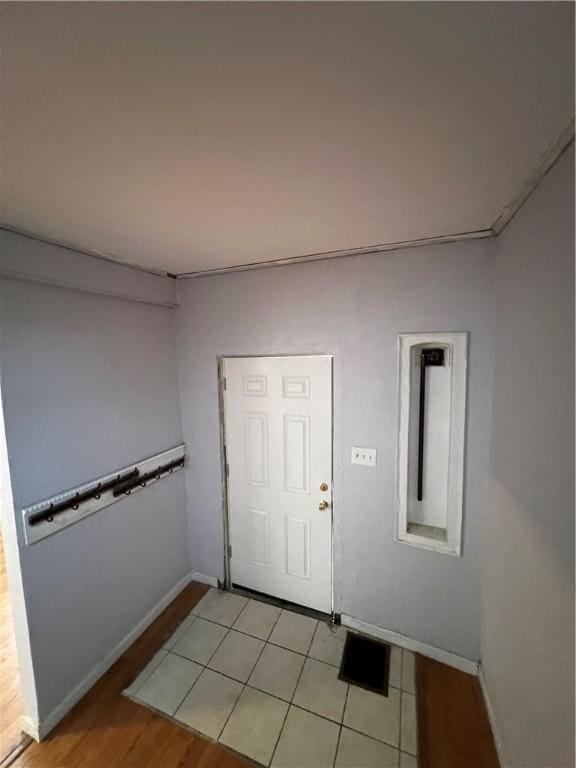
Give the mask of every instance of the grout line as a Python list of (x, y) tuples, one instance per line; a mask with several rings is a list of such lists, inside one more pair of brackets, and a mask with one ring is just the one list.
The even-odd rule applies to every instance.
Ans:
[[(198, 665), (204, 667), (200, 673), (194, 682), (178, 705), (178, 706), (174, 711), (174, 716), (192, 690), (195, 686), (198, 681), (202, 676), (208, 667), (208, 665), (228, 635), (230, 630), (228, 630), (223, 636), (221, 640), (212, 654), (209, 658), (207, 664), (203, 665), (199, 664), (193, 660), (176, 653), (174, 655), (178, 656)], [(170, 654), (172, 651), (169, 651)]]
[[(161, 648), (167, 653), (169, 653), (183, 659), (201, 666), (205, 669), (209, 669), (237, 682), (243, 683), (243, 681), (237, 679), (219, 670), (212, 669), (209, 665), (212, 659), (224, 641), (231, 631), (235, 631), (247, 637), (263, 643), (263, 647), (260, 652), (250, 674), (250, 677), (261, 656), (267, 644), (276, 648), (293, 653), (306, 659), (326, 665), (333, 669), (338, 669), (338, 665), (333, 665), (327, 662), (315, 658), (276, 644), (258, 637), (236, 630), (232, 627), (228, 627), (206, 619), (203, 619), (207, 622), (228, 630), (211, 656), (206, 664), (204, 664), (188, 657), (178, 652), (174, 648), (170, 649)], [(254, 689), (272, 696), (280, 701), (288, 702), (287, 700), (269, 693), (246, 681), (245, 684)], [(389, 684), (389, 687), (399, 691), (401, 694), (402, 690), (400, 687)], [(278, 619), (277, 619), (270, 633), (271, 634)], [(336, 722), (327, 718), (331, 722)]]
[(239, 629), (235, 626), (241, 616), (248, 607), (251, 602), (255, 603), (259, 603), (263, 605), (270, 605), (253, 599), (254, 598), (249, 598), (246, 604), (235, 621), (231, 628), (235, 631), (250, 637), (253, 637), (265, 643), (269, 643), (269, 638), (274, 630), (277, 623), (282, 613), (282, 608), (273, 623), (265, 638), (260, 637), (256, 635), (253, 635), (243, 630)]
[[(246, 689), (248, 687), (252, 688), (252, 686), (248, 686), (248, 682), (255, 668), (258, 663), (267, 644), (266, 640), (262, 641), (259, 637), (258, 642), (262, 642), (262, 646), (256, 660), (251, 669), (239, 695), (236, 700), (223, 726), (218, 735), (217, 741), (220, 743), (220, 739), (227, 725), (235, 710), (242, 695)], [(281, 615), (281, 611), (276, 618), (268, 636), (272, 633)], [(249, 599), (235, 621), (237, 621), (240, 616), (249, 604), (250, 600)], [(248, 637), (254, 637), (245, 633), (241, 633)], [(283, 726), (282, 726), (279, 733), (281, 733)]]
[[(278, 735), (274, 744), (270, 758), (267, 764), (268, 766), (272, 763), (280, 738), (283, 731), (287, 716), (290, 709), (290, 704), (289, 702), (283, 719), (282, 724), (279, 730)], [(271, 637), (271, 636), (278, 623), (283, 612), (283, 608), (279, 613), (267, 638)], [(268, 642), (267, 640), (262, 651), (263, 652)], [(256, 667), (251, 671), (253, 672)]]
[(339, 748), (341, 736), (344, 725), (344, 721), (346, 709), (348, 701), (348, 697), (350, 689), (350, 684), (347, 684), (347, 688), (346, 693), (344, 705), (342, 713), (342, 719), (340, 724), (338, 736), (334, 761), (334, 765), (338, 755)]
[[(179, 725), (198, 733), (203, 737), (220, 744), (219, 740), (239, 701), (246, 688), (258, 691), (270, 696), (278, 701), (288, 705), (285, 716), (273, 749), (269, 765), (273, 760), (291, 708), (293, 707), (316, 716), (339, 727), (335, 758), (337, 757), (342, 730), (344, 727), (369, 739), (397, 750), (399, 757), (401, 751), (413, 756), (401, 748), (402, 703), (405, 692), (402, 688), (402, 683), (404, 667), (404, 656), (405, 650), (398, 647), (400, 652), (400, 687), (389, 685), (400, 693), (399, 737), (397, 746), (344, 724), (344, 720), (351, 684), (347, 684), (346, 696), (341, 721), (339, 722), (294, 703), (294, 698), (302, 676), (307, 659), (323, 664), (333, 669), (338, 669), (338, 665), (333, 665), (319, 659), (315, 659), (309, 655), (320, 622), (316, 619), (317, 625), (312, 637), (306, 654), (284, 647), (234, 628), (205, 618), (199, 614), (192, 614), (192, 609), (186, 618), (192, 615), (196, 618), (201, 618), (209, 623), (219, 626), (227, 630), (223, 637), (206, 664), (202, 664), (178, 653), (171, 649), (161, 648), (167, 655), (171, 654), (202, 667), (202, 670), (172, 715), (157, 710), (145, 701), (140, 700), (134, 692), (130, 694), (124, 693), (127, 697), (149, 708), (163, 716), (172, 719)], [(205, 670), (211, 671), (237, 683), (242, 687), (226, 720), (216, 739), (190, 728), (184, 723), (176, 718), (175, 714), (198, 681)], [(293, 653), (304, 658), (303, 663), (290, 699), (289, 701), (259, 688), (248, 682), (265, 649), (267, 644)], [(262, 647), (245, 683), (225, 673), (211, 669), (208, 665), (232, 630), (263, 643)], [(276, 618), (273, 625), (268, 634), (268, 638), (271, 636), (284, 610), (290, 613), (296, 613), (288, 609), (282, 609)], [(250, 601), (261, 602), (248, 597), (248, 601), (236, 618), (235, 623), (246, 608)], [(252, 760), (244, 755), (245, 759)]]
[[(304, 658), (308, 658), (336, 669), (339, 669), (339, 665), (333, 664), (314, 657), (309, 653), (313, 643), (314, 635), (309, 647), (307, 653), (303, 653), (271, 641), (248, 633), (236, 628), (235, 626), (228, 626), (197, 615), (197, 618), (220, 627), (236, 632), (269, 645), (288, 651)], [(397, 690), (401, 690), (402, 671), (400, 674), (400, 684), (397, 686), (389, 683), (389, 687), (393, 688)], [(280, 617), (278, 617), (268, 636), (268, 639), (274, 630), (276, 624)], [(402, 649), (398, 646), (393, 646), (399, 650), (402, 657)], [(163, 649), (174, 653), (173, 649)], [(184, 658), (189, 658), (176, 653)], [(192, 658), (188, 660), (194, 661)]]
[[(215, 625), (237, 632), (244, 635), (283, 649), (290, 651), (306, 658), (310, 657), (309, 653), (315, 633), (314, 632), (306, 653), (289, 648), (281, 645), (268, 639), (264, 639), (255, 635), (252, 635), (240, 629), (238, 629), (233, 625), (228, 625), (217, 622), (211, 619), (208, 619), (201, 615), (195, 614), (196, 617)], [(269, 639), (280, 617), (280, 615), (276, 620), (268, 636)], [(337, 667), (337, 665), (331, 665), (329, 666)], [(322, 662), (328, 664), (330, 662)], [(299, 613), (294, 615), (300, 615)]]
[[(299, 705), (290, 702), (277, 696), (247, 683), (243, 684), (239, 681), (223, 673), (217, 672), (214, 673), (220, 675), (247, 688), (263, 693), (269, 696), (279, 702), (288, 705), (287, 714), (292, 707), (313, 715), (335, 726), (341, 726), (378, 744), (382, 744), (399, 752), (401, 751), (413, 757), (418, 757), (404, 750), (400, 750), (398, 746), (360, 730), (349, 725), (341, 724), (323, 715)], [(214, 738), (196, 729), (177, 719), (174, 715), (170, 715), (156, 708), (151, 704), (138, 698), (135, 694), (124, 694), (129, 699), (153, 711), (158, 713), (164, 717), (172, 720), (176, 723), (193, 731), (212, 741), (216, 741)], [(281, 727), (278, 739), (278, 741), (282, 732), (283, 726)], [(202, 668), (208, 671), (214, 671), (207, 668)]]
[[(143, 702), (132, 696), (126, 696), (129, 700), (145, 708), (149, 711), (161, 717), (170, 721), (175, 725), (198, 737), (207, 741), (212, 744), (216, 744), (226, 752), (239, 757), (248, 764), (260, 768), (266, 768), (263, 764), (256, 761), (248, 756), (221, 742), (219, 742), (211, 736), (189, 725), (183, 721), (177, 719), (173, 716), (168, 715), (147, 702)], [(0, 768), (5, 767), (0, 764)]]
[(402, 744), (402, 721), (403, 699), (404, 694), (403, 685), (404, 680), (405, 650), (402, 648), (401, 655), (400, 684), (400, 701), (399, 720), (398, 747), (400, 753)]
[(220, 743), (220, 739), (226, 726), (232, 715), (240, 699), (246, 688), (246, 683), (243, 683), (240, 691), (234, 702), (234, 703), (221, 729), (220, 730), (216, 739), (217, 742)]
[(149, 673), (131, 693), (135, 695), (147, 682), (155, 671), (156, 671), (168, 653), (168, 650), (162, 647), (155, 653), (144, 667), (137, 674), (126, 690), (133, 687), (138, 679), (152, 663), (157, 656), (160, 656), (155, 665), (151, 669)]
[(177, 718), (175, 716), (178, 711), (202, 675), (205, 669), (202, 670), (192, 684), (174, 710), (173, 714), (169, 716), (175, 719)]
[[(282, 725), (279, 732), (278, 738), (271, 756), (270, 763), (272, 763), (281, 737), (283, 733), (287, 718), (291, 708), (292, 708), (293, 704), (294, 697), (299, 685), (306, 662), (306, 659), (303, 663), (291, 696)], [(311, 648), (312, 639), (309, 646)], [(314, 631), (313, 635), (316, 633)]]

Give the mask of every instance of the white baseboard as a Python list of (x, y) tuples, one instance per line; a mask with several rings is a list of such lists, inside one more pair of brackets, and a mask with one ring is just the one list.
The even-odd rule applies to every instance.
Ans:
[(511, 765), (507, 760), (504, 754), (503, 744), (496, 718), (495, 712), (487, 686), (483, 671), (482, 665), (480, 664), (478, 676), (491, 728), (495, 746), (499, 761), (500, 768), (507, 768)]
[(27, 716), (22, 716), (20, 724), (22, 731), (33, 739), (38, 742), (41, 738), (38, 720)]
[(194, 572), (191, 577), (191, 580), (218, 588), (218, 578), (214, 577), (203, 574), (199, 572)]
[(343, 625), (359, 632), (385, 641), (392, 644), (415, 652), (470, 674), (477, 675), (479, 663), (420, 641), (407, 636), (342, 614), (341, 621)]
[(118, 659), (192, 580), (196, 574), (188, 572), (148, 613), (116, 646), (62, 701), (47, 717), (40, 721), (27, 717), (22, 718), (22, 730), (37, 741), (42, 740), (63, 718), (108, 670)]

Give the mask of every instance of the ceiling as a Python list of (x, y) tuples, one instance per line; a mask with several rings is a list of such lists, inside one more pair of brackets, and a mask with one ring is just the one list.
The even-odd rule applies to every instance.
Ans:
[(2, 4), (2, 221), (7, 225), (114, 256), (122, 260), (179, 274), (339, 250), (489, 229), (547, 149), (565, 129), (574, 111), (573, 57), (574, 5), (567, 2), (403, 2), (153, 3), (11, 2)]

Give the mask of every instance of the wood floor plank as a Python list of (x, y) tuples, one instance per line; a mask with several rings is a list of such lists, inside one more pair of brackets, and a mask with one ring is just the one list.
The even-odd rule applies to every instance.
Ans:
[(21, 732), (20, 725), (22, 714), (19, 687), (19, 679), (10, 601), (3, 545), (2, 534), (0, 529), (0, 724), (0, 762), (9, 754), (13, 752), (26, 738)]
[(416, 658), (416, 671), (419, 753), (419, 768), (499, 768), (498, 758), (478, 678), (419, 655)]
[[(122, 692), (132, 681), (208, 589), (203, 585), (192, 582), (128, 650), (42, 743), (32, 743), (13, 763), (14, 768), (147, 768), (247, 768), (251, 763), (122, 696)], [(477, 678), (417, 655), (416, 672), (420, 768), (498, 768), (498, 762), (482, 696)]]
[(182, 620), (207, 591), (207, 586), (192, 582), (125, 653), (54, 730), (44, 742), (31, 744), (13, 763), (14, 768), (122, 768), (244, 768), (250, 764), (211, 742), (198, 736), (122, 696), (122, 692), (132, 681), (162, 645)]

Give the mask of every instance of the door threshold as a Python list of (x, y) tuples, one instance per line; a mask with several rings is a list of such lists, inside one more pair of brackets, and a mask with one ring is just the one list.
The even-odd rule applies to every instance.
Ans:
[(277, 598), (270, 595), (246, 588), (233, 583), (228, 591), (246, 597), (253, 599), (315, 619), (327, 623), (340, 624), (340, 614), (328, 613), (323, 612), (304, 606)]

